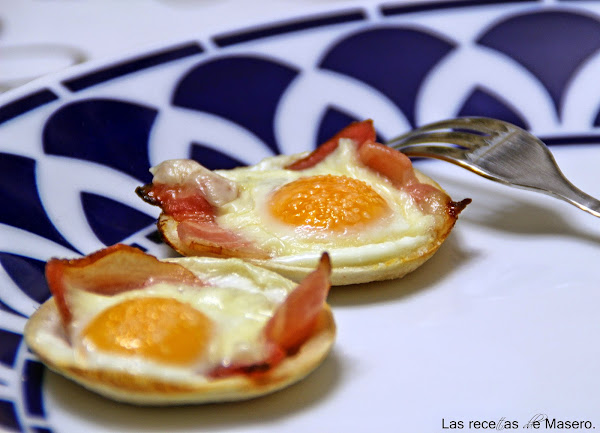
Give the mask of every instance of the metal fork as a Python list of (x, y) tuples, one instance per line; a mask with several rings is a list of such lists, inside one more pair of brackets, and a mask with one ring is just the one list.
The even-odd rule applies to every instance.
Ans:
[(447, 161), (467, 169), (486, 178), (511, 186), (535, 191), (550, 195), (563, 200), (595, 216), (600, 218), (600, 201), (578, 189), (563, 175), (550, 151), (542, 141), (528, 132), (510, 123), (490, 118), (466, 117), (432, 123), (411, 131), (388, 142), (388, 145), (399, 150), (408, 156), (434, 158)]

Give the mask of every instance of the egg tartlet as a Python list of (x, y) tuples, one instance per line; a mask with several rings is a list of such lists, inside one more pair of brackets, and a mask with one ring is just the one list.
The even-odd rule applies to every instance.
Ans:
[(239, 257), (298, 281), (312, 270), (325, 250), (330, 254), (332, 266), (331, 283), (335, 285), (361, 283), (400, 277), (420, 266), (441, 246), (470, 198), (456, 203), (431, 179), (414, 169), (408, 157), (393, 149), (376, 142), (375, 131), (371, 121), (352, 123), (312, 152), (270, 157), (253, 166), (211, 171), (192, 160), (167, 160), (152, 169), (153, 183), (137, 188), (138, 195), (149, 203), (162, 208), (157, 225), (167, 243), (184, 256)]
[(32, 315), (25, 327), (25, 339), (32, 351), (51, 369), (103, 395), (119, 401), (148, 405), (164, 405), (242, 400), (270, 393), (302, 379), (323, 361), (333, 345), (336, 330), (331, 311), (325, 301), (329, 288), (330, 263), (325, 253), (314, 271), (298, 284), (275, 273), (240, 260), (193, 257), (161, 260), (126, 245), (115, 245), (83, 258), (71, 260), (52, 259), (47, 264), (46, 275), (53, 296)]

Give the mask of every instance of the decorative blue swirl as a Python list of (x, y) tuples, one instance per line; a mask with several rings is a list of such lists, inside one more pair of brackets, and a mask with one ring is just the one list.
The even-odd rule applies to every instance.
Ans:
[(112, 99), (89, 99), (65, 105), (58, 110), (48, 119), (43, 132), (43, 150), (50, 155), (60, 155), (99, 163), (122, 171), (148, 183), (152, 179), (148, 173), (149, 161), (147, 150), (149, 133), (158, 111), (150, 107)]
[(522, 116), (512, 107), (507, 103), (503, 101), (498, 96), (494, 95), (482, 88), (476, 87), (471, 95), (465, 102), (457, 114), (460, 116), (480, 116), (500, 119), (511, 123), (525, 129), (529, 129), (529, 126)]
[(45, 262), (28, 257), (12, 254), (0, 252), (0, 264), (8, 275), (22, 291), (26, 294), (33, 300), (40, 304), (47, 300), (50, 296), (50, 292), (46, 281), (44, 272), (45, 266)]
[(221, 57), (201, 64), (185, 75), (174, 92), (173, 105), (215, 114), (231, 120), (243, 126), (261, 138), (267, 146), (277, 153), (279, 152), (273, 129), (274, 114), (282, 94), (299, 72), (293, 68), (270, 59), (246, 56)]
[(438, 62), (454, 48), (455, 44), (429, 32), (399, 27), (384, 27), (360, 32), (346, 38), (328, 50), (320, 63), (320, 67), (344, 74), (365, 82), (391, 99), (402, 111), (413, 126), (415, 125), (415, 115), (414, 111), (418, 93), (424, 80)]
[(20, 228), (58, 243), (76, 251), (55, 228), (42, 205), (38, 192), (35, 171), (36, 160), (14, 154), (0, 153), (0, 200), (3, 204), (0, 208), (0, 223)]
[(87, 221), (98, 238), (106, 245), (112, 245), (121, 241), (142, 229), (149, 226), (155, 222), (155, 218), (112, 199), (95, 194), (83, 192), (81, 194), (81, 200)]
[(563, 10), (550, 10), (516, 15), (507, 18), (490, 29), (478, 39), (478, 43), (503, 53), (520, 63), (538, 78), (548, 90), (553, 100), (556, 109), (559, 115), (566, 89), (578, 68), (588, 59), (600, 51), (600, 22), (596, 17), (592, 17), (587, 14), (571, 12)]

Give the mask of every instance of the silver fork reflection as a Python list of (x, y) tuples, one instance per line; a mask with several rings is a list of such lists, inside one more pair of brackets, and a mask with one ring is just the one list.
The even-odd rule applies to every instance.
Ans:
[(561, 172), (552, 154), (541, 140), (523, 129), (506, 122), (489, 118), (465, 117), (432, 123), (411, 131), (388, 142), (388, 145), (401, 151), (409, 156), (441, 159), (465, 168), (484, 177), (507, 185), (531, 190), (547, 194), (563, 200), (595, 216), (600, 218), (600, 201), (575, 187)]

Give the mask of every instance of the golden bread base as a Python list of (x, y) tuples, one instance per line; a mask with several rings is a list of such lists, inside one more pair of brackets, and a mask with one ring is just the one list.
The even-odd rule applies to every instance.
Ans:
[(142, 377), (125, 371), (113, 370), (87, 370), (77, 363), (70, 347), (63, 336), (64, 347), (60, 344), (54, 346), (52, 352), (40, 342), (39, 335), (50, 332), (62, 333), (59, 315), (53, 297), (40, 307), (27, 322), (24, 333), (27, 344), (47, 367), (97, 393), (114, 400), (139, 405), (178, 405), (246, 400), (271, 393), (286, 387), (302, 379), (320, 365), (331, 350), (335, 339), (336, 329), (332, 313), (328, 305), (324, 308), (314, 333), (309, 340), (304, 343), (296, 353), (287, 357), (283, 361), (267, 371), (250, 375), (238, 374), (222, 378), (212, 378), (198, 377), (190, 373), (192, 380), (177, 382), (162, 381), (156, 378)]

